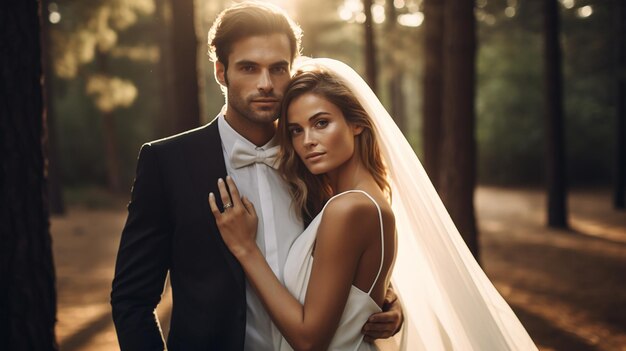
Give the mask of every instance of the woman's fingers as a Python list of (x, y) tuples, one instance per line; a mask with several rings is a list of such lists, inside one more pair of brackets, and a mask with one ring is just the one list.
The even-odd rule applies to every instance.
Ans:
[(226, 190), (226, 185), (222, 178), (218, 178), (218, 187), (223, 206), (224, 206), (224, 210), (225, 210), (233, 205), (231, 201), (231, 199), (227, 189)]
[(238, 189), (234, 181), (233, 181), (232, 177), (228, 176), (226, 178), (226, 182), (230, 191), (230, 193), (234, 207), (236, 207), (242, 204), (241, 201), (241, 197), (239, 193)]
[(244, 196), (242, 199), (242, 202), (245, 208), (249, 214), (255, 217), (256, 215), (256, 211), (255, 211), (253, 203), (249, 201), (247, 197)]
[(221, 213), (216, 203), (215, 196), (213, 193), (210, 193), (208, 199), (209, 205), (211, 210), (213, 214), (216, 219), (221, 215)]

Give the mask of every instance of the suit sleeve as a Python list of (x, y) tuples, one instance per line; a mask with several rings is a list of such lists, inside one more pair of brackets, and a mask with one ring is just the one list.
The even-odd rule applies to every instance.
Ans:
[(154, 147), (146, 143), (139, 153), (137, 169), (130, 202), (128, 206), (128, 218), (122, 233), (116, 264), (111, 296), (112, 312), (121, 350), (164, 350), (164, 343), (156, 317), (155, 309), (160, 300), (163, 291), (166, 275), (170, 265), (170, 248), (172, 228), (169, 222), (165, 195)]

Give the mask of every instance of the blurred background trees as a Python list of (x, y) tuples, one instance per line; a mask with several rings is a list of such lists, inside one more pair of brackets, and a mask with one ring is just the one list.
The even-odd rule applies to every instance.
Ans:
[[(547, 187), (550, 211), (546, 216), (551, 226), (567, 226), (567, 188), (613, 189), (613, 206), (624, 209), (626, 180), (625, 3), (620, 0), (478, 0), (471, 2), (456, 0), (342, 0), (300, 1), (274, 0), (300, 23), (305, 33), (303, 54), (315, 57), (331, 57), (345, 61), (367, 78), (416, 150), (471, 250), (478, 256), (478, 244), (472, 197), (476, 184), (514, 187)], [(64, 211), (63, 195), (69, 204), (103, 205), (109, 193), (127, 200), (140, 144), (207, 123), (218, 113), (224, 101), (206, 53), (206, 34), (217, 13), (232, 3), (228, 1), (114, 0), (42, 0), (19, 5), (1, 14), (2, 80), (0, 135), (3, 165), (0, 177), (2, 264), (3, 308), (0, 328), (7, 341), (16, 330), (29, 335), (9, 347), (25, 340), (43, 343), (38, 349), (56, 348), (53, 332), (55, 309), (54, 273), (48, 224), (48, 209), (56, 214)], [(41, 4), (41, 30), (36, 17), (36, 4)], [(20, 305), (10, 298), (19, 295)]]
[(612, 23), (613, 33), (613, 43), (615, 55), (614, 74), (616, 78), (615, 85), (614, 99), (616, 106), (615, 112), (616, 118), (616, 146), (615, 151), (614, 204), (615, 208), (624, 209), (626, 201), (626, 5), (624, 1), (614, 0), (612, 4), (613, 19)]
[[(446, 1), (422, 0), (371, 0), (371, 7), (361, 0), (277, 1), (304, 29), (303, 55), (342, 59), (367, 77), (419, 155), (438, 189), (442, 178), (455, 175), (471, 184), (536, 187), (547, 183), (547, 142), (561, 144), (563, 168), (555, 179), (556, 184), (578, 187), (606, 187), (615, 184), (615, 206), (624, 198), (623, 137), (623, 91), (623, 21), (623, 2), (615, 0), (612, 7), (600, 0), (554, 0), (561, 23), (555, 26), (557, 42), (561, 48), (562, 94), (562, 142), (547, 135), (545, 120), (555, 113), (544, 114), (544, 2), (525, 0), (476, 0), (472, 9), (477, 49), (457, 53), (460, 57), (444, 56), (447, 41), (444, 26), (461, 26), (460, 20), (444, 21)], [(60, 0), (46, 4), (45, 15), (49, 21), (51, 69), (54, 73), (48, 87), (54, 121), (51, 127), (57, 138), (59, 172), (65, 195), (71, 200), (103, 187), (126, 194), (132, 181), (138, 148), (144, 142), (169, 135), (211, 121), (223, 105), (223, 95), (213, 77), (213, 67), (206, 54), (206, 34), (217, 13), (232, 3), (228, 1), (102, 0), (87, 2)], [(476, 69), (474, 73), (456, 83), (445, 83), (443, 79), (460, 79), (446, 67), (453, 58)], [(449, 144), (444, 150), (446, 122), (468, 138), (464, 144)], [(444, 119), (445, 112), (462, 105), (459, 121)]]
[[(304, 29), (303, 55), (318, 57), (330, 57), (345, 61), (367, 78), (415, 149), (471, 250), (478, 257), (478, 239), (472, 199), (476, 185), (546, 188), (548, 225), (567, 227), (567, 189), (613, 190), (613, 207), (623, 210), (626, 199), (626, 39), (626, 2), (619, 0), (476, 0), (472, 2), (457, 0), (272, 0), (289, 12)], [(67, 205), (107, 206), (110, 201), (126, 201), (135, 170), (136, 157), (140, 144), (207, 123), (218, 114), (224, 99), (207, 56), (206, 34), (216, 15), (232, 2), (225, 0), (92, 0), (42, 0), (35, 2), (14, 2), (0, 16), (0, 67), (0, 148), (3, 165), (0, 175), (0, 285), (4, 287), (0, 299), (0, 330), (8, 349), (56, 349), (54, 328), (56, 309), (55, 275), (47, 213), (62, 213)], [(578, 251), (567, 252), (577, 261)]]

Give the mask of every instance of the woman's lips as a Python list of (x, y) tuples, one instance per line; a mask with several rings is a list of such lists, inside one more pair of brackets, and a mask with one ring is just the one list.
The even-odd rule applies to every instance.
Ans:
[(322, 152), (315, 152), (313, 153), (307, 154), (305, 157), (306, 160), (311, 161), (315, 161), (320, 159), (326, 153)]

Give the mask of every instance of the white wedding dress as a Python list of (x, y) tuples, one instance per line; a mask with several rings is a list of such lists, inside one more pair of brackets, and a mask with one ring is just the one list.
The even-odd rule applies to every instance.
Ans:
[[(328, 349), (334, 351), (361, 351), (378, 350), (375, 346), (364, 341), (361, 329), (371, 315), (381, 311), (379, 307), (370, 296), (371, 291), (380, 276), (384, 259), (384, 241), (382, 217), (380, 207), (370, 195), (360, 190), (350, 190), (334, 196), (328, 201), (320, 213), (312, 220), (310, 224), (296, 240), (291, 247), (286, 260), (284, 274), (284, 283), (291, 294), (298, 299), (300, 303), (304, 304), (313, 262), (312, 252), (319, 226), (326, 206), (334, 199), (346, 193), (362, 193), (374, 202), (378, 210), (382, 245), (382, 251), (380, 267), (369, 291), (365, 292), (352, 285), (339, 325)], [(284, 338), (281, 339), (280, 351), (289, 351), (293, 350)]]
[[(405, 318), (402, 329), (384, 348), (406, 351), (537, 351), (536, 346), (512, 310), (495, 288), (469, 251), (411, 146), (366, 82), (350, 66), (335, 60), (322, 58), (312, 59), (302, 58), (294, 66), (296, 70), (322, 70), (332, 73), (352, 91), (373, 121), (384, 160), (389, 170), (389, 179), (392, 190), (392, 207), (396, 221), (397, 249), (392, 277), (393, 287), (402, 303)], [(356, 326), (342, 327), (341, 334), (352, 335)], [(350, 299), (356, 300), (351, 292)]]

